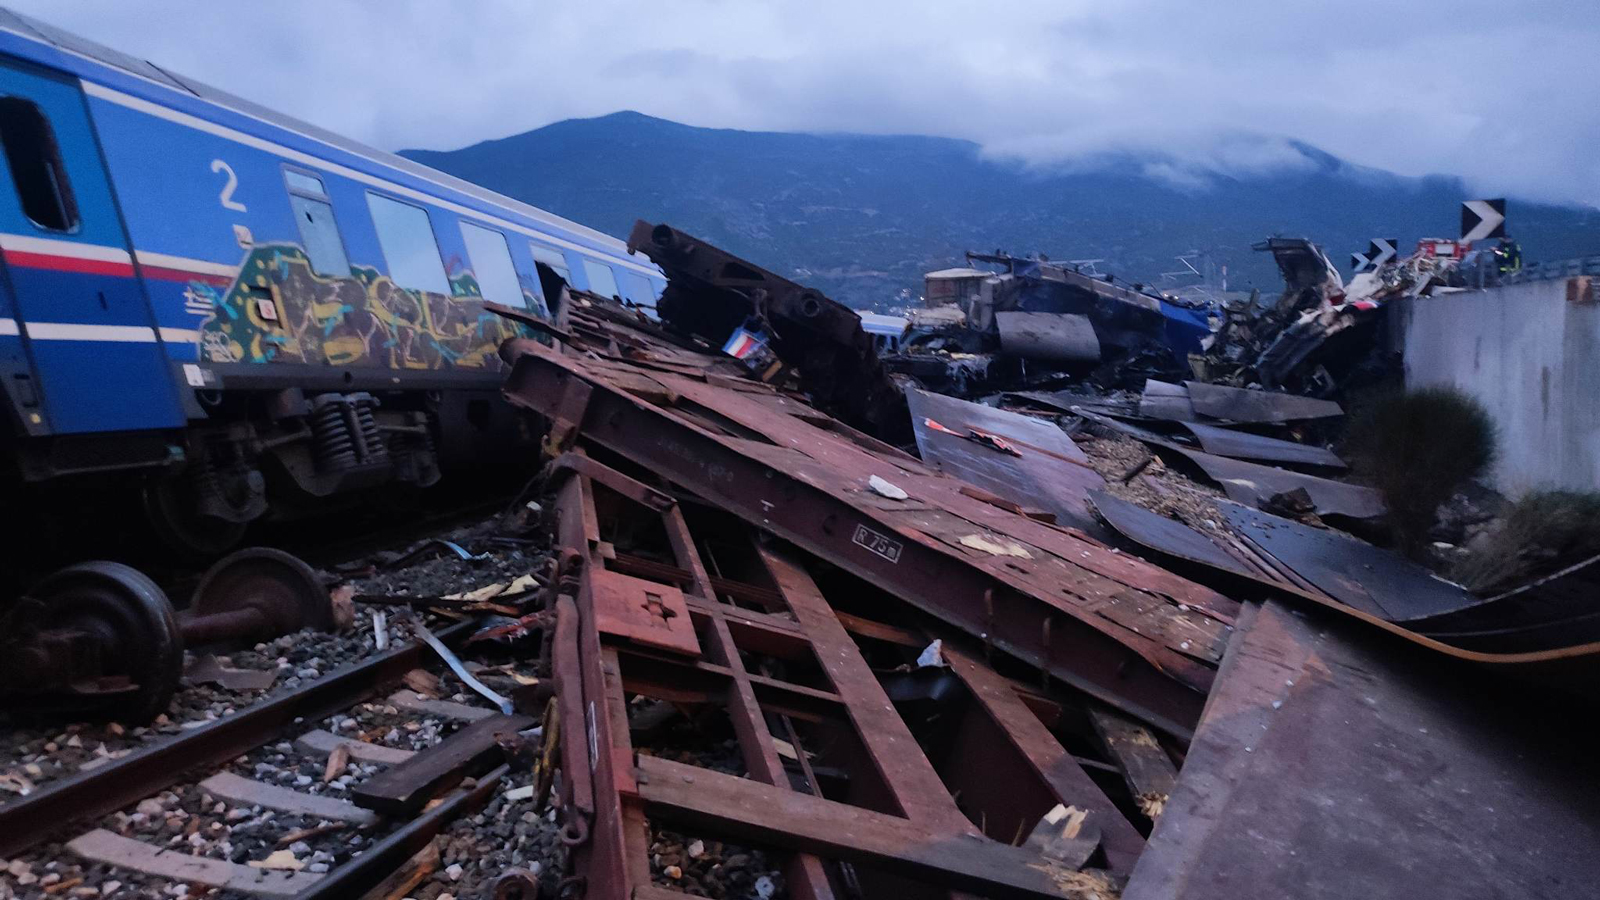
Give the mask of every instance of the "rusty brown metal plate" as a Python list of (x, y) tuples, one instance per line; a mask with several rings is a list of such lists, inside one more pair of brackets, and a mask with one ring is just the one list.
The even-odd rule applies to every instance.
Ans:
[[(1195, 719), (1224, 645), (1235, 602), (1199, 585), (1113, 550), (1077, 531), (1040, 522), (966, 494), (972, 487), (902, 456), (887, 454), (850, 436), (807, 421), (817, 413), (790, 399), (791, 414), (749, 395), (678, 375), (650, 373), (665, 390), (651, 398), (620, 390), (587, 358), (561, 355), (526, 341), (505, 388), (511, 402), (548, 414), (558, 408), (568, 380), (581, 379), (595, 387), (577, 436), (681, 485), (761, 529), (777, 534), (1029, 665), (1036, 666), (1169, 734), (1184, 736)], [(882, 497), (868, 487), (875, 474), (908, 492), (906, 502)]]
[[(1087, 492), (1104, 487), (1104, 479), (1088, 465), (1086, 456), (1055, 423), (919, 390), (909, 390), (907, 395), (921, 459), (945, 472), (1024, 507), (1037, 507), (1054, 514), (1058, 523), (1098, 535), (1103, 528), (1088, 509)], [(973, 432), (997, 435), (1015, 451), (1010, 453), (973, 437)]]
[[(995, 740), (971, 748), (982, 764), (942, 776), (923, 751), (798, 556), (763, 545), (752, 535), (712, 531), (718, 552), (702, 554), (706, 535), (691, 532), (680, 504), (646, 504), (650, 494), (619, 495), (624, 502), (595, 503), (597, 484), (629, 485), (629, 477), (591, 461), (562, 467), (556, 509), (564, 561), (558, 574), (558, 618), (552, 663), (557, 682), (563, 767), (561, 807), (575, 870), (596, 900), (650, 896), (646, 815), (666, 827), (695, 828), (708, 839), (755, 841), (781, 857), (789, 897), (832, 900), (837, 861), (848, 861), (866, 896), (902, 895), (909, 885), (962, 885), (983, 896), (1078, 897), (1085, 885), (1105, 891), (1130, 870), (1143, 843), (1138, 832), (998, 674), (951, 651), (994, 728)], [(731, 725), (745, 776), (635, 752), (629, 719), (630, 695), (701, 707), (721, 704)], [(675, 596), (701, 638), (700, 659), (664, 654), (636, 639), (637, 623), (618, 625), (611, 608), (650, 593)], [(1014, 847), (1011, 840), (1057, 803), (1090, 812), (1094, 828), (1078, 837), (1089, 849), (1104, 844), (1103, 871), (1080, 871), (1034, 846)], [(824, 793), (810, 759), (849, 776)], [(662, 527), (637, 532), (649, 546), (633, 546), (623, 526), (654, 518)], [(726, 601), (730, 597), (763, 598), (767, 611), (752, 611)], [(612, 572), (619, 559), (633, 571), (658, 575), (672, 584)], [(756, 579), (739, 587), (718, 569)], [(1015, 783), (1029, 789), (1008, 794), (992, 788)], [(616, 544), (592, 541), (592, 534), (618, 535)], [(647, 551), (666, 559), (642, 563)]]
[(1421, 897), (1567, 898), (1600, 881), (1600, 800), (1591, 757), (1567, 717), (1439, 657), (1395, 652), (1395, 642), (1327, 615), (1306, 616), (1271, 601), (1256, 615), (1244, 615), (1173, 793), (1123, 894), (1123, 900), (1221, 900), (1242, 897), (1293, 897), (1308, 900), (1414, 900)]
[(682, 592), (676, 587), (604, 570), (592, 573), (588, 583), (598, 628), (601, 632), (648, 646), (694, 656), (700, 655), (700, 649)]

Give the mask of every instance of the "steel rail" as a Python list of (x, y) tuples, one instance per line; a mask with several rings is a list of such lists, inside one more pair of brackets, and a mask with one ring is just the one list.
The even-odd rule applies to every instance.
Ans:
[[(219, 765), (269, 741), (301, 721), (313, 721), (344, 709), (400, 678), (433, 654), (425, 644), (417, 642), (342, 668), (310, 684), (253, 705), (234, 714), (98, 767), (51, 783), (31, 795), (0, 807), (0, 857), (11, 857), (33, 848), (70, 825), (121, 809), (181, 781), (193, 770)], [(453, 624), (438, 634), (448, 645), (461, 642), (475, 629), (474, 621)]]
[(509, 765), (503, 764), (481, 777), (471, 788), (459, 788), (447, 795), (441, 801), (296, 895), (296, 900), (344, 900), (361, 896), (397, 869), (442, 831), (449, 822), (485, 804), (510, 770)]

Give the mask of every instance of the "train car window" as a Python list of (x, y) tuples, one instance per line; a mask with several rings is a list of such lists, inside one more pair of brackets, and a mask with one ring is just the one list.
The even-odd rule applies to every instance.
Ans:
[(327, 202), (298, 195), (290, 195), (290, 201), (299, 229), (305, 251), (313, 271), (319, 274), (337, 277), (349, 277), (351, 270), (337, 226), (334, 220), (332, 206)]
[(318, 274), (347, 278), (351, 272), (345, 249), (329, 202), (321, 180), (315, 176), (291, 170), (285, 170), (285, 181), (290, 193), (290, 205), (312, 270)]
[(285, 170), (285, 178), (287, 186), (291, 192), (322, 199), (328, 199), (323, 183), (319, 177), (292, 170)]
[(422, 208), (368, 192), (367, 200), (382, 251), (388, 265), (390, 278), (397, 284), (406, 288), (442, 294), (451, 294), (450, 287), (427, 211)]
[(484, 298), (504, 305), (526, 307), (521, 285), (504, 235), (499, 232), (463, 221), (461, 229), (474, 275)]
[(589, 280), (590, 290), (594, 293), (607, 297), (613, 297), (620, 296), (620, 291), (611, 267), (593, 260), (583, 259), (584, 270)]
[(530, 241), (531, 252), (536, 262), (545, 265), (570, 284), (571, 280), (571, 274), (570, 269), (562, 253), (553, 248)]
[(653, 307), (655, 303), (655, 298), (650, 285), (646, 278), (634, 272), (618, 270), (616, 274), (619, 286), (625, 299), (642, 306)]
[(75, 231), (80, 222), (76, 203), (52, 127), (42, 111), (36, 104), (18, 97), (0, 97), (0, 140), (23, 211), (38, 228), (56, 232)]

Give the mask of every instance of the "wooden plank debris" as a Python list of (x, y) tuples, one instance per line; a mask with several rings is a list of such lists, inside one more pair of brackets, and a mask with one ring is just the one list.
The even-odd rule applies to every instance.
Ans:
[(351, 758), (359, 761), (392, 764), (403, 762), (414, 755), (414, 751), (388, 747), (354, 738), (342, 737), (324, 730), (318, 729), (306, 733), (295, 740), (295, 746), (305, 752), (315, 756), (325, 757), (341, 744), (349, 745)]
[(129, 869), (153, 876), (265, 896), (292, 897), (311, 887), (321, 876), (309, 873), (270, 870), (192, 855), (182, 851), (168, 850), (103, 829), (96, 829), (67, 842), (67, 849), (86, 860)]
[(375, 824), (379, 819), (374, 813), (342, 799), (309, 794), (243, 777), (229, 772), (220, 772), (200, 782), (200, 788), (216, 797), (241, 806), (259, 806), (273, 810), (366, 826)]
[(428, 800), (442, 790), (458, 784), (464, 777), (487, 770), (500, 760), (502, 753), (495, 734), (514, 733), (537, 724), (531, 717), (497, 715), (466, 726), (438, 744), (424, 750), (372, 777), (352, 789), (352, 798), (357, 805), (389, 815), (411, 815), (421, 810)]

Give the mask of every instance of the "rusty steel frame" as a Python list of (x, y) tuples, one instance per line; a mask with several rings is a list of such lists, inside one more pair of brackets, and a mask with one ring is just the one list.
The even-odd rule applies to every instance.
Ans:
[[(504, 391), (510, 401), (553, 419), (557, 446), (597, 445), (838, 566), (924, 612), (1170, 735), (1186, 741), (1199, 717), (1236, 603), (1167, 572), (1113, 552), (1083, 535), (1027, 519), (959, 493), (960, 482), (923, 470), (915, 460), (899, 461), (852, 437), (824, 427), (828, 420), (791, 398), (724, 387), (711, 381), (570, 357), (532, 342), (522, 342)], [(1018, 536), (1052, 555), (1025, 569), (1017, 559), (980, 559), (927, 533), (938, 524)], [(871, 465), (937, 493), (935, 500), (891, 509), (872, 494), (844, 482), (843, 465)], [(1193, 628), (1197, 620), (1211, 623), (1195, 645), (1210, 641), (1216, 655), (1203, 660), (1158, 633), (1164, 628)], [(753, 408), (756, 402), (789, 405), (788, 415)], [(1153, 611), (1144, 624), (1114, 614)]]
[[(592, 899), (682, 896), (649, 883), (647, 815), (787, 851), (785, 874), (792, 897), (835, 898), (830, 860), (846, 861), (859, 881), (915, 890), (913, 881), (999, 896), (1061, 897), (1080, 875), (1028, 849), (984, 836), (923, 752), (822, 592), (793, 555), (764, 545), (751, 534), (743, 559), (770, 578), (770, 584), (742, 584), (713, 574), (680, 506), (661, 504), (655, 489), (580, 455), (570, 454), (556, 463), (556, 533), (562, 561), (556, 592), (557, 621), (551, 652), (560, 722), (563, 814), (573, 869)], [(1058, 802), (1086, 811), (1100, 838), (1108, 871), (1126, 876), (1144, 844), (1137, 832), (999, 675), (958, 654), (952, 664), (999, 737), (971, 778), (1026, 787), (1015, 796), (986, 798), (993, 808), (1014, 807), (1029, 824)], [(627, 693), (676, 702), (722, 706), (733, 728), (748, 778), (636, 754), (629, 731)], [(607, 629), (618, 613), (597, 611), (595, 587), (620, 569), (682, 593), (699, 639), (700, 654), (671, 652), (640, 623)], [(851, 735), (848, 802), (824, 798), (792, 721), (826, 723)], [(640, 559), (605, 538), (611, 525), (658, 519), (671, 563)], [(749, 670), (741, 651), (815, 662), (825, 686), (795, 684)], [(786, 770), (774, 739), (775, 726), (796, 751), (797, 773)], [(662, 616), (655, 605), (636, 604), (640, 621)], [(759, 597), (764, 608), (755, 611), (728, 601)], [(996, 828), (1011, 829), (1015, 816), (995, 818)], [(612, 494), (597, 504), (597, 485)]]

